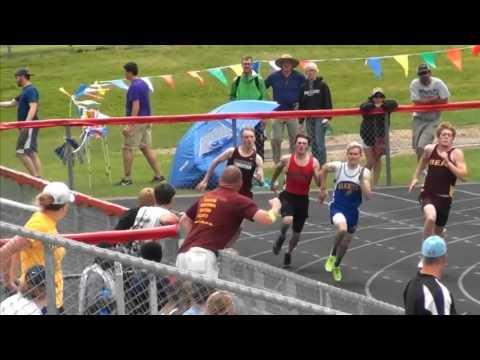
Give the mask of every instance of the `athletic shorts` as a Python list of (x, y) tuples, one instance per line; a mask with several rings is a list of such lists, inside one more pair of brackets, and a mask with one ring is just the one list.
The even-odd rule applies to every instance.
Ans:
[(299, 233), (302, 231), (306, 220), (308, 217), (309, 199), (308, 195), (299, 195), (288, 193), (287, 191), (283, 191), (279, 196), (282, 205), (281, 212), (282, 217), (293, 216), (293, 225), (292, 227), (294, 232)]
[(214, 252), (204, 248), (198, 247), (192, 247), (187, 251), (183, 253), (178, 254), (176, 261), (176, 266), (180, 269), (186, 270), (204, 275), (215, 278), (218, 278), (219, 272), (217, 261), (217, 257)]
[(151, 147), (152, 140), (151, 133), (151, 124), (142, 124), (138, 125), (133, 125), (133, 134), (128, 136), (124, 136), (124, 148), (128, 148)]
[(437, 195), (430, 194), (423, 192), (421, 192), (419, 199), (421, 206), (422, 211), (425, 206), (429, 204), (433, 205), (435, 207), (437, 216), (435, 225), (439, 227), (444, 227), (447, 223), (451, 206), (451, 198), (441, 197)]
[(436, 130), (440, 121), (440, 118), (436, 120), (425, 120), (419, 117), (414, 116), (412, 122), (412, 146), (414, 150), (419, 149), (424, 149), (426, 145), (432, 144), (434, 142)]
[(357, 208), (353, 208), (349, 209), (341, 207), (340, 207), (332, 203), (329, 207), (330, 209), (330, 215), (331, 223), (334, 224), (333, 221), (333, 217), (337, 214), (343, 214), (347, 222), (347, 229), (348, 233), (352, 234), (355, 233), (357, 227), (359, 216), (359, 212)]
[(38, 153), (37, 146), (38, 128), (31, 128), (29, 129), (21, 129), (20, 134), (17, 141), (16, 150), (16, 154), (25, 154), (27, 155), (33, 153), (33, 152)]

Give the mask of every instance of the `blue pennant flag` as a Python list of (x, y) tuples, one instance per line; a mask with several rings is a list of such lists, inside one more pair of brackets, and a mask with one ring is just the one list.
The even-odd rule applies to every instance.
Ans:
[(374, 73), (375, 77), (379, 80), (382, 76), (382, 72), (381, 61), (380, 59), (375, 57), (370, 57), (372, 58), (368, 58), (366, 63)]
[(259, 61), (252, 63), (252, 69), (258, 74), (260, 74), (260, 70), (261, 64)]
[(83, 84), (82, 83), (76, 91), (74, 95), (76, 98), (81, 97), (84, 93), (84, 92), (88, 87), (88, 85)]

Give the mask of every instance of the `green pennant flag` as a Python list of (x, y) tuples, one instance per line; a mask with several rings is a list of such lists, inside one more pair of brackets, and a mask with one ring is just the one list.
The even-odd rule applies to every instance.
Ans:
[(436, 68), (436, 63), (435, 65), (436, 59), (436, 54), (434, 53), (421, 53), (421, 57), (423, 60), (428, 66), (432, 68)]
[(228, 82), (224, 75), (224, 74), (220, 68), (216, 68), (212, 69), (208, 69), (208, 72), (218, 80), (224, 85), (228, 87)]

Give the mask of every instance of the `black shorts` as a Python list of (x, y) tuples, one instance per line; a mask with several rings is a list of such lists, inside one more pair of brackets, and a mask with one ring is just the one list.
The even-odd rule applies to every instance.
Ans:
[(37, 148), (37, 144), (38, 128), (33, 128), (35, 129), (29, 128), (31, 129), (21, 129), (20, 134), (17, 141), (16, 150), (16, 154), (30, 154), (33, 152), (38, 152)]
[(281, 214), (282, 218), (288, 216), (293, 216), (293, 232), (300, 233), (303, 229), (305, 222), (308, 217), (309, 199), (309, 195), (297, 195), (293, 194), (283, 191), (279, 196), (280, 201), (282, 206), (281, 210)]
[(445, 227), (446, 223), (447, 223), (451, 206), (451, 198), (447, 198), (441, 197), (436, 195), (428, 194), (422, 192), (419, 198), (421, 205), (422, 210), (426, 205), (431, 204), (435, 207), (437, 216), (436, 219), (436, 226)]

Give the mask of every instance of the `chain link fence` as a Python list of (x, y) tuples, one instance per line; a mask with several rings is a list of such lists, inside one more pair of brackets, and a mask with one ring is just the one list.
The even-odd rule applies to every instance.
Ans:
[[(143, 258), (125, 254), (117, 249), (108, 249), (80, 243), (57, 236), (52, 236), (29, 230), (19, 226), (0, 221), (0, 229), (11, 236), (16, 235), (40, 241), (43, 246), (45, 257), (43, 280), (25, 289), (21, 297), (34, 305), (48, 314), (89, 315), (131, 315), (135, 314), (166, 315), (203, 314), (207, 315), (302, 314), (340, 315), (345, 313), (272, 292), (180, 270), (175, 267), (159, 263), (152, 255), (157, 254), (153, 246), (142, 254)], [(58, 285), (54, 277), (60, 270), (54, 260), (54, 252), (55, 248), (62, 248), (72, 256), (87, 259), (87, 266), (83, 269), (80, 277), (65, 278), (59, 300)], [(17, 313), (23, 313), (29, 310), (17, 302)], [(18, 298), (7, 297), (2, 303), (9, 310), (7, 305)]]

